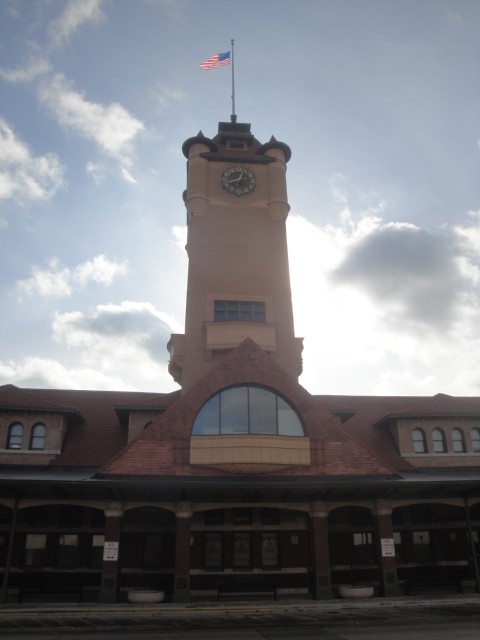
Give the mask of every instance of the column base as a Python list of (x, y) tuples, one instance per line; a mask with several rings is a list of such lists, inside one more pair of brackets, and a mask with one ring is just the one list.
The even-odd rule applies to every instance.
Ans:
[(312, 582), (313, 596), (315, 600), (321, 600), (332, 599), (334, 596), (331, 588), (330, 577), (329, 571), (328, 573), (319, 572), (312, 575)]
[(175, 580), (173, 598), (173, 603), (187, 603), (191, 601), (190, 583), (190, 579), (189, 575), (176, 575)]
[(118, 603), (117, 575), (114, 576), (104, 576), (102, 580), (101, 591), (98, 600), (99, 603)]

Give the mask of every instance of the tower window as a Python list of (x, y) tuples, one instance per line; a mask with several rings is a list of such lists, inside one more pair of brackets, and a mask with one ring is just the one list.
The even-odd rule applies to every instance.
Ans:
[(265, 323), (265, 303), (256, 301), (214, 300), (214, 320), (219, 322), (228, 321), (247, 321)]

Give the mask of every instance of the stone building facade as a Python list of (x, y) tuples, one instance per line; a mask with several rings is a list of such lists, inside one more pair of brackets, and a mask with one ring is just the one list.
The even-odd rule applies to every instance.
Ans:
[(210, 139), (200, 133), (182, 145), (187, 161), (188, 276), (185, 333), (172, 335), (167, 347), (170, 354), (169, 371), (181, 387), (174, 393), (110, 392), (0, 387), (0, 564), (3, 600), (64, 599), (111, 602), (124, 601), (132, 590), (157, 590), (176, 603), (229, 595), (328, 598), (338, 596), (342, 585), (368, 585), (382, 597), (416, 593), (418, 589), (479, 590), (480, 472), (480, 398), (436, 397), (363, 397), (312, 395), (297, 382), (302, 368), (302, 341), (294, 332), (285, 223), (289, 210), (285, 175), (291, 149), (274, 138), (261, 145), (245, 123), (220, 122), (217, 135)]

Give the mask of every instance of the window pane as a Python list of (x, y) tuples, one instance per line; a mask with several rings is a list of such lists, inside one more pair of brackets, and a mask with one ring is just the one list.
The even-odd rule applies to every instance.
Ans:
[(220, 526), (224, 524), (225, 516), (225, 511), (222, 509), (215, 509), (211, 510), (205, 511), (204, 516), (204, 524), (208, 526)]
[(209, 399), (199, 412), (194, 423), (192, 434), (195, 435), (218, 435), (220, 431), (220, 416), (219, 411), (220, 401), (220, 395), (218, 394)]
[(233, 508), (233, 523), (236, 525), (252, 525), (252, 512), (250, 508)]
[(35, 450), (43, 450), (45, 447), (46, 431), (46, 427), (42, 424), (38, 424), (33, 427), (31, 436), (30, 449)]
[(424, 453), (427, 451), (425, 434), (421, 429), (417, 428), (413, 430), (413, 447), (415, 453)]
[(413, 531), (413, 537), (415, 560), (418, 562), (427, 561), (431, 560), (432, 555), (431, 551), (430, 542), (430, 535), (429, 531)]
[(281, 397), (277, 397), (278, 423), (278, 435), (295, 436), (303, 436), (304, 434), (303, 427), (297, 414)]
[(251, 563), (250, 560), (250, 535), (247, 533), (235, 533), (234, 536), (234, 568), (249, 567)]
[(224, 301), (223, 301), (218, 300), (214, 301), (214, 320), (217, 321), (225, 321), (226, 317), (226, 302)]
[(77, 566), (78, 556), (78, 534), (64, 534), (59, 536), (58, 553), (58, 565), (64, 567), (72, 567)]
[(433, 449), (435, 453), (446, 453), (446, 442), (444, 433), (441, 429), (435, 428), (432, 433), (433, 443)]
[(222, 534), (216, 533), (206, 534), (205, 545), (205, 567), (208, 569), (222, 568)]
[(211, 397), (200, 410), (195, 420), (192, 431), (192, 435), (243, 434), (249, 433), (274, 435), (303, 436), (304, 432), (300, 419), (294, 410), (285, 401), (272, 391), (261, 387), (252, 385), (227, 389)]
[(265, 322), (265, 303), (263, 302), (229, 300), (214, 300), (214, 321), (244, 321)]
[(276, 413), (276, 396), (268, 390), (257, 387), (250, 387), (249, 392), (250, 424), (250, 433), (259, 434), (277, 434)]
[(20, 423), (15, 423), (10, 426), (8, 440), (7, 444), (7, 448), (12, 449), (21, 449), (23, 442), (23, 425)]
[(225, 391), (221, 393), (221, 405), (220, 409), (221, 431), (222, 434), (231, 434), (248, 433), (248, 391), (247, 387), (236, 387)]
[(453, 451), (457, 453), (461, 453), (465, 452), (465, 445), (464, 436), (462, 430), (458, 428), (452, 429), (452, 437)]
[(102, 566), (103, 558), (104, 539), (104, 535), (96, 534), (92, 536), (89, 564), (90, 568), (98, 568)]
[(277, 534), (273, 533), (263, 533), (262, 536), (262, 566), (267, 567), (275, 567), (279, 565), (278, 548)]
[(480, 430), (476, 428), (471, 429), (471, 435), (473, 451), (476, 453), (480, 453)]
[(27, 534), (25, 543), (24, 562), (25, 566), (43, 566), (45, 557), (46, 542), (47, 538), (46, 534)]

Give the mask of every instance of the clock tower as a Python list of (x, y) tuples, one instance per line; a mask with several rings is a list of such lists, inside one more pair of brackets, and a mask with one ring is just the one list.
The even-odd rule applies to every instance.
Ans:
[(249, 123), (221, 122), (216, 136), (211, 140), (201, 133), (185, 141), (182, 150), (187, 159), (187, 188), (184, 194), (188, 228), (187, 251), (189, 263), (184, 335), (173, 334), (168, 344), (170, 356), (169, 372), (185, 391), (209, 371), (216, 362), (248, 337), (252, 339), (293, 377), (298, 378), (302, 369), (302, 339), (295, 337), (292, 307), (285, 222), (289, 211), (286, 184), (286, 165), (291, 155), (290, 147), (272, 137), (269, 142), (262, 144), (252, 135)]

